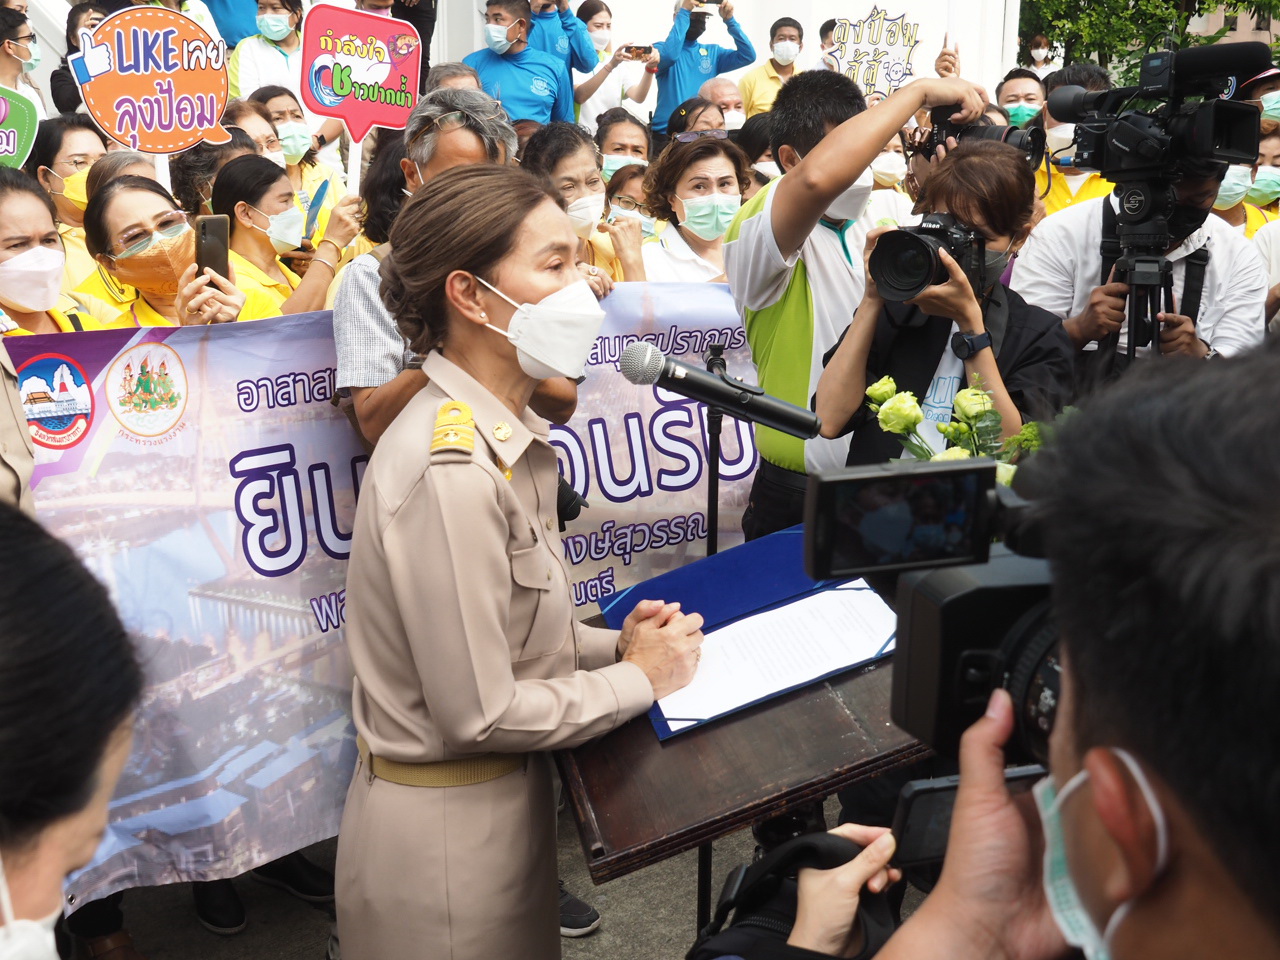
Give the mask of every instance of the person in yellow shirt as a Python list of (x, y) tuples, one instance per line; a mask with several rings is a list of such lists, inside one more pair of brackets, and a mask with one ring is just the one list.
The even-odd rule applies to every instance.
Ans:
[(1231, 165), (1219, 185), (1217, 198), (1213, 206), (1213, 214), (1243, 232), (1247, 239), (1252, 239), (1260, 228), (1275, 219), (1273, 214), (1248, 201), (1247, 195), (1254, 185), (1253, 168), (1246, 165)]
[(747, 119), (771, 109), (778, 93), (795, 72), (795, 62), (803, 48), (803, 28), (797, 20), (784, 16), (772, 25), (770, 33), (771, 58), (742, 77), (739, 87)]
[(119, 314), (114, 326), (171, 326), (233, 321), (239, 317), (247, 299), (231, 279), (209, 271), (195, 290), (185, 291), (195, 279), (195, 234), (188, 216), (162, 186), (152, 179), (122, 175), (96, 190), (86, 210), (85, 225), (88, 248), (109, 276), (135, 290), (135, 297)]
[(106, 153), (106, 139), (86, 114), (70, 114), (41, 121), (32, 150), (23, 169), (40, 184), (53, 202), (66, 256), (66, 270), (63, 292), (69, 294), (94, 271), (96, 264), (84, 247), (83, 212), (87, 197), (86, 179), (90, 168)]
[(1036, 173), (1036, 196), (1042, 198), (1047, 216), (1080, 202), (1108, 195), (1114, 190), (1114, 184), (1095, 171), (1087, 171), (1052, 163), (1047, 155)]
[(1113, 191), (1115, 185), (1096, 172), (1073, 167), (1075, 125), (1055, 119), (1047, 105), (1047, 98), (1057, 89), (1064, 86), (1079, 86), (1090, 92), (1109, 90), (1114, 85), (1106, 70), (1093, 63), (1073, 63), (1050, 75), (1044, 85), (1045, 106), (1031, 125), (1044, 124), (1046, 139), (1046, 159), (1036, 171), (1036, 195), (1043, 200), (1046, 216), (1078, 203), (1108, 195)]
[(0, 167), (0, 312), (0, 333), (7, 335), (60, 333), (102, 329), (102, 324), (95, 317), (59, 308), (66, 258), (55, 219), (55, 208), (49, 197), (35, 180), (18, 170)]
[(297, 204), (288, 174), (263, 156), (242, 156), (227, 163), (219, 172), (212, 188), (212, 212), (230, 217), (231, 227), (230, 262), (236, 285), (248, 297), (239, 319), (250, 320), (324, 309), (328, 289), (335, 276), (342, 250), (354, 240), (361, 227), (356, 215), (358, 205), (340, 204), (333, 210), (326, 236), (316, 247), (305, 275), (301, 277), (285, 266), (280, 257), (299, 248), (303, 239), (304, 216)]

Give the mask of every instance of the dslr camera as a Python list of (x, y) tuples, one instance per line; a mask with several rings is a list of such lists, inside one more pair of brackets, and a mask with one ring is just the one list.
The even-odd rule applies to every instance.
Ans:
[(887, 233), (880, 238), (869, 259), (868, 269), (885, 301), (908, 301), (921, 294), (929, 286), (947, 282), (950, 275), (938, 253), (944, 248), (959, 264), (970, 281), (977, 296), (981, 298), (989, 284), (986, 277), (985, 256), (986, 241), (983, 235), (962, 224), (949, 214), (929, 214), (924, 217), (919, 225), (903, 227)]
[(1008, 690), (1015, 706), (1016, 730), (1006, 750), (1008, 763), (1047, 763), (1048, 745), (1060, 692), (1057, 631), (1049, 612), (1050, 575), (1029, 501), (1010, 488), (997, 484), (995, 462), (930, 463), (898, 462), (810, 474), (805, 513), (805, 563), (808, 574), (818, 580), (865, 577), (885, 596), (895, 595), (898, 615), (891, 710), (894, 723), (944, 756), (957, 757), (961, 733), (982, 715), (992, 691), (1000, 686)]
[(931, 128), (929, 136), (917, 152), (924, 152), (929, 159), (933, 159), (939, 146), (946, 147), (948, 139), (954, 138), (960, 143), (970, 140), (990, 140), (1007, 143), (1025, 153), (1033, 170), (1043, 162), (1046, 139), (1044, 130), (1039, 127), (1020, 128), (994, 125), (984, 116), (974, 123), (964, 126), (955, 123), (949, 118), (960, 108), (957, 104), (932, 109), (930, 115)]

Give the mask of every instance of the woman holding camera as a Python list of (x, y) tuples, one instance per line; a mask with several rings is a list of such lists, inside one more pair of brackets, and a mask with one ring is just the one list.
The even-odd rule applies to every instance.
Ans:
[[(899, 389), (919, 397), (925, 420), (918, 432), (938, 454), (947, 444), (935, 426), (951, 422), (952, 403), (958, 390), (974, 386), (988, 392), (1002, 420), (1002, 439), (1018, 434), (1024, 422), (1053, 416), (1071, 399), (1074, 351), (1059, 319), (1029, 304), (998, 281), (1012, 255), (1024, 244), (1034, 221), (1034, 179), (1024, 152), (994, 141), (963, 142), (933, 164), (916, 210), (952, 221), (952, 239), (942, 244), (935, 255), (949, 277), (903, 303), (889, 300), (876, 281), (887, 278), (867, 269), (865, 292), (851, 324), (827, 358), (816, 392), (816, 411), (823, 421), (822, 436), (835, 437), (853, 431), (848, 465), (878, 463), (904, 455), (898, 436), (884, 432), (864, 401), (868, 385), (887, 375)], [(957, 238), (966, 233), (980, 236), (985, 242), (983, 270), (966, 272), (946, 248), (951, 242), (962, 259), (965, 253)], [(878, 228), (869, 232), (863, 262), (870, 262), (874, 250), (894, 228)], [(897, 275), (920, 260), (905, 255), (891, 264)]]

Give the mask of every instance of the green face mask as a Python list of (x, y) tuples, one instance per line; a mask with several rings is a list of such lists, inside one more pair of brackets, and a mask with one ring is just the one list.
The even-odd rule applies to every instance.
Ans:
[(602, 168), (603, 178), (607, 184), (617, 171), (628, 165), (638, 165), (647, 167), (648, 161), (633, 156), (615, 155), (604, 155), (602, 159)]
[(741, 196), (737, 194), (716, 194), (688, 199), (681, 198), (685, 209), (685, 217), (681, 225), (695, 235), (708, 242), (721, 238), (725, 235), (741, 207)]
[(1023, 103), (1015, 103), (1005, 107), (1010, 117), (1010, 123), (1015, 126), (1022, 127), (1041, 112), (1042, 106)]
[(1275, 202), (1280, 196), (1280, 168), (1272, 167), (1259, 167), (1252, 185), (1246, 194), (1245, 199), (1255, 204), (1265, 206)]

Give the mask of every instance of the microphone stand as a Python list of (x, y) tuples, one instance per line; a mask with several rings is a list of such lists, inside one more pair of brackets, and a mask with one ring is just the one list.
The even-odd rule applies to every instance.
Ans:
[[(707, 511), (708, 532), (706, 554), (711, 557), (718, 552), (718, 509), (722, 432), (724, 412), (721, 408), (707, 405), (708, 456)], [(713, 876), (712, 844), (708, 843), (698, 847), (697, 904), (697, 931), (703, 931), (710, 923)], [(708, 345), (706, 368), (709, 373), (724, 378), (727, 374), (727, 364), (724, 358), (725, 343), (713, 343)]]

